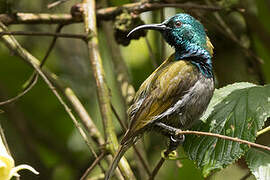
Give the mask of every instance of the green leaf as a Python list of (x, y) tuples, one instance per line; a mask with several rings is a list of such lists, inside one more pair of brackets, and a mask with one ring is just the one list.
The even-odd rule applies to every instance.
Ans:
[(246, 161), (253, 175), (259, 180), (265, 180), (270, 178), (270, 155), (269, 151), (265, 151), (260, 149), (251, 148), (248, 152), (246, 156)]
[[(235, 137), (253, 142), (255, 141), (257, 131), (261, 129), (265, 121), (270, 115), (270, 85), (264, 86), (255, 86), (254, 84), (246, 83), (235, 83), (215, 91), (214, 95), (207, 110), (205, 115), (203, 117), (205, 123), (202, 122), (194, 128), (198, 131), (210, 132)], [(212, 170), (221, 169), (234, 162), (241, 157), (244, 153), (248, 151), (248, 146), (244, 144), (239, 144), (239, 143), (217, 138), (206, 136), (187, 135), (184, 145), (184, 148), (191, 160), (194, 160), (197, 165), (202, 171), (204, 177), (206, 177)]]
[(213, 97), (210, 102), (206, 111), (202, 117), (201, 119), (204, 123), (206, 121), (209, 116), (212, 112), (215, 106), (219, 103), (233, 91), (245, 88), (252, 87), (256, 86), (256, 85), (251, 83), (245, 82), (240, 82), (242, 83), (237, 83), (229, 85), (228, 85), (225, 87), (218, 89), (215, 90)]

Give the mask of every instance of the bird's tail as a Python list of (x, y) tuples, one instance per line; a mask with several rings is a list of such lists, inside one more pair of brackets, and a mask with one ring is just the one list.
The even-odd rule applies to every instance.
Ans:
[(124, 154), (129, 148), (132, 144), (128, 143), (128, 144), (119, 145), (121, 146), (119, 147), (117, 152), (113, 159), (113, 160), (109, 168), (109, 169), (106, 174), (105, 179), (105, 180), (109, 180), (113, 174), (113, 173), (117, 166), (120, 160)]

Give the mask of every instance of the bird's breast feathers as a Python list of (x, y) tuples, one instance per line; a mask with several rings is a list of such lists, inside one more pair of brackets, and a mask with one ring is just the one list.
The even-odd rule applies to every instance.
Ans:
[[(174, 61), (174, 55), (172, 55), (158, 68), (146, 79), (139, 89), (134, 99), (134, 103), (130, 108), (128, 112), (130, 120), (129, 134), (132, 136), (136, 136), (138, 134), (136, 132), (142, 129), (152, 122), (156, 120), (161, 119), (166, 116), (177, 113), (182, 113), (178, 112), (184, 104), (189, 103), (194, 104), (198, 103), (198, 105), (209, 103), (212, 93), (214, 87), (212, 78), (207, 79), (201, 74), (197, 68), (188, 61)], [(201, 101), (195, 102), (201, 97), (199, 96), (203, 96)], [(197, 111), (201, 111), (199, 107)], [(207, 94), (206, 96), (203, 94)]]

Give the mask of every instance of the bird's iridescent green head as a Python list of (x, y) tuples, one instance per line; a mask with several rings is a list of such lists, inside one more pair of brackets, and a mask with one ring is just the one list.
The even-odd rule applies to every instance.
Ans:
[(144, 25), (137, 27), (130, 32), (129, 35), (134, 32), (139, 30), (146, 29), (151, 29), (160, 31), (167, 42), (172, 46), (177, 49), (183, 49), (190, 45), (197, 45), (205, 49), (207, 49), (207, 45), (206, 34), (203, 25), (197, 20), (191, 16), (187, 14), (183, 13), (180, 13), (166, 20), (160, 24), (152, 24)]
[(164, 31), (162, 33), (167, 42), (172, 46), (176, 48), (188, 45), (189, 44), (196, 44), (204, 48), (206, 48), (206, 34), (203, 25), (197, 20), (191, 16), (187, 14), (177, 14), (169, 19), (162, 23), (163, 24), (167, 27), (171, 29), (170, 30)]
[[(166, 42), (175, 48), (175, 56), (176, 60), (184, 59), (188, 59), (192, 61), (207, 77), (212, 77), (212, 66), (211, 61), (212, 49), (212, 45), (206, 35), (205, 30), (202, 24), (197, 20), (191, 16), (185, 13), (181, 13), (175, 15), (170, 18), (159, 24), (150, 24), (138, 26), (129, 33), (128, 36), (132, 33), (139, 30), (148, 29), (156, 30), (161, 32)], [(210, 69), (204, 70), (201, 64), (202, 61), (207, 64), (209, 68)]]

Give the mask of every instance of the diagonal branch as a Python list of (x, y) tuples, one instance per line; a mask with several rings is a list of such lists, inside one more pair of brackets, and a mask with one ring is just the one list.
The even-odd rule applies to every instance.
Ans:
[(91, 165), (85, 172), (81, 178), (79, 179), (81, 180), (85, 180), (89, 174), (100, 161), (104, 158), (105, 154), (105, 152), (102, 152), (95, 160)]
[(2, 32), (1, 31), (0, 36), (7, 35), (13, 35), (30, 36), (51, 36), (64, 38), (83, 39), (83, 41), (86, 37), (85, 35), (81, 34), (77, 34), (63, 33), (55, 32), (57, 33), (45, 32), (35, 32), (19, 31), (13, 31), (11, 32)]
[(151, 174), (151, 177), (150, 175), (149, 180), (154, 180), (155, 178), (155, 177), (162, 166), (165, 161), (165, 158), (161, 157), (161, 158), (158, 163), (155, 167)]

